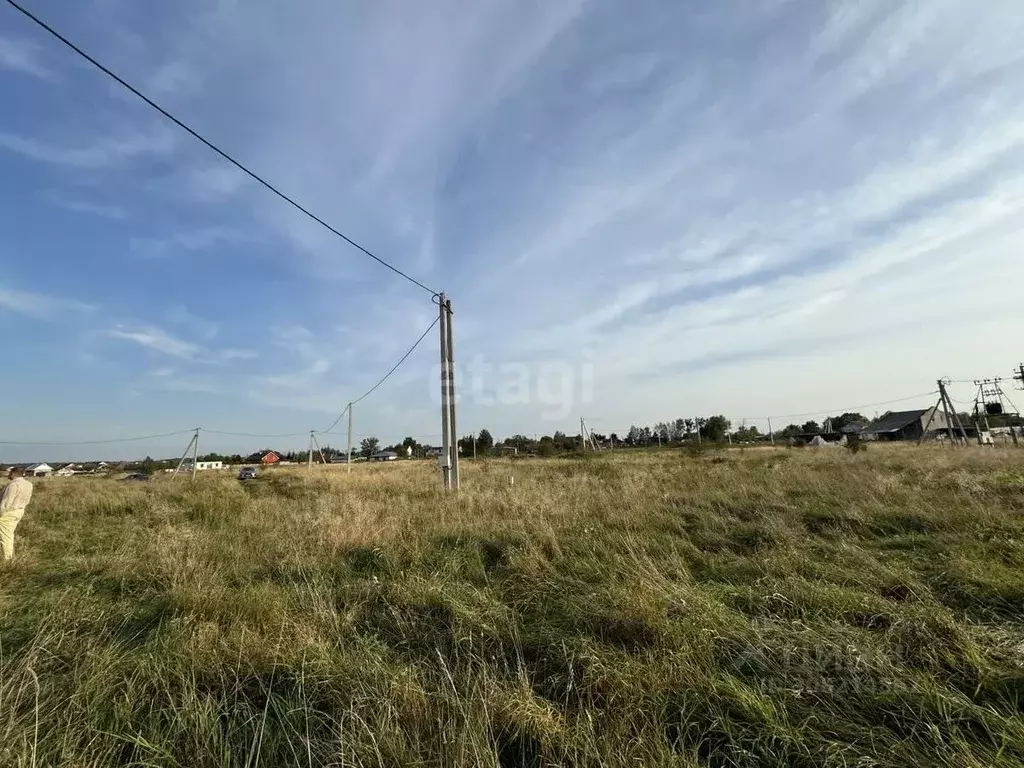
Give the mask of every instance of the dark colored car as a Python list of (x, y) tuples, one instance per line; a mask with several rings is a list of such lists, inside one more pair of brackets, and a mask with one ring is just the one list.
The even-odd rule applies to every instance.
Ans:
[(238, 475), (238, 479), (243, 481), (246, 480), (256, 479), (258, 475), (257, 470), (255, 467), (246, 466), (241, 468)]
[(133, 473), (126, 476), (123, 480), (127, 482), (146, 481), (150, 481), (150, 475), (143, 473)]

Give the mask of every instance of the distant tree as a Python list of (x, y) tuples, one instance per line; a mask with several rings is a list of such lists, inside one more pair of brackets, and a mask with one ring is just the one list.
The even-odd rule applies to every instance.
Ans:
[(524, 435), (518, 434), (507, 438), (503, 441), (503, 445), (516, 448), (519, 453), (526, 453), (531, 452), (536, 449), (537, 442)]
[(457, 444), (460, 452), (460, 455), (469, 457), (473, 455), (474, 449), (474, 435), (468, 435), (459, 439)]
[(662, 422), (655, 425), (653, 432), (655, 439), (659, 437), (663, 443), (667, 443), (670, 438), (670, 429), (667, 423)]
[(731, 423), (727, 418), (722, 415), (715, 415), (704, 420), (701, 430), (701, 434), (703, 438), (714, 442), (724, 440), (730, 428)]
[(686, 437), (691, 436), (694, 432), (696, 428), (696, 420), (692, 418), (683, 418), (684, 426), (684, 433)]
[(579, 445), (579, 436), (568, 437), (564, 432), (556, 431), (552, 438), (553, 443), (555, 448), (560, 451), (573, 450)]
[(626, 438), (626, 442), (631, 445), (636, 445), (639, 441), (641, 436), (641, 432), (639, 428), (635, 425), (631, 425)]
[(821, 428), (817, 422), (813, 420), (811, 420), (804, 423), (801, 428), (803, 434), (817, 434), (821, 432)]
[(610, 439), (613, 445), (619, 444), (622, 442), (617, 434), (613, 432), (613, 433), (610, 434)]
[(139, 467), (141, 471), (150, 474), (154, 473), (158, 469), (159, 465), (153, 458), (147, 455), (144, 460), (140, 463)]
[(494, 447), (494, 439), (491, 433), (486, 429), (481, 429), (477, 437), (477, 450), (481, 453), (487, 453)]
[(856, 412), (848, 412), (838, 416), (831, 417), (833, 431), (839, 431), (844, 427), (852, 423), (866, 424), (869, 420), (861, 414)]
[(757, 426), (751, 426), (744, 426), (736, 430), (733, 436), (733, 439), (739, 442), (753, 442), (758, 440), (761, 436)]
[(671, 439), (674, 441), (681, 441), (687, 433), (686, 424), (686, 420), (682, 418), (677, 418), (672, 425), (672, 430)]
[(545, 435), (539, 441), (537, 445), (537, 453), (541, 456), (551, 456), (558, 452), (557, 451), (553, 438), (549, 436)]
[(800, 425), (790, 424), (780, 431), (776, 432), (776, 437), (787, 438), (795, 437), (803, 432)]
[(652, 429), (648, 426), (642, 427), (640, 441), (644, 444), (650, 444), (652, 437)]
[(363, 456), (368, 458), (378, 452), (380, 443), (378, 438), (374, 437), (367, 437), (362, 440), (360, 444), (360, 451)]

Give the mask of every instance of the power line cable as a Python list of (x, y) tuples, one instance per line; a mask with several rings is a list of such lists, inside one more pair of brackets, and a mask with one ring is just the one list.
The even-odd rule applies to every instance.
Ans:
[(351, 407), (351, 403), (346, 406), (346, 407), (330, 426), (326, 430), (322, 430), (319, 434), (327, 434), (331, 433), (331, 429), (335, 427), (348, 412)]
[(359, 403), (371, 394), (378, 388), (401, 366), (422, 342), (439, 321), (439, 317), (435, 317), (431, 323), (413, 344), (398, 361), (381, 379), (368, 390), (359, 397), (351, 401), (342, 412), (326, 430), (322, 430), (319, 434), (329, 433), (337, 425), (352, 406)]
[(155, 110), (274, 194), (373, 260), (434, 296), (438, 293), (393, 265), (373, 253), (350, 238), (238, 161), (151, 99), (42, 20), (13, 0), (7, 0), (8, 4), (112, 79), (128, 90)]
[(937, 394), (938, 390), (875, 403), (839, 408), (820, 409), (815, 411), (802, 413), (788, 414), (765, 416), (749, 416), (733, 417), (731, 418), (753, 420), (758, 419), (775, 418), (779, 419), (796, 418), (819, 415), (823, 413), (839, 413), (855, 411), (860, 409), (873, 407), (907, 401)]
[(21, 446), (68, 446), (109, 444), (131, 442), (179, 436), (189, 434), (193, 434), (196, 430), (186, 430), (160, 434), (142, 436), (100, 440), (86, 441), (37, 441), (33, 442), (13, 441), (0, 441), (0, 445)]
[(308, 432), (275, 434), (265, 434), (225, 431), (204, 429), (201, 431), (205, 434), (210, 434), (224, 436), (259, 438), (279, 438), (302, 437), (308, 435)]

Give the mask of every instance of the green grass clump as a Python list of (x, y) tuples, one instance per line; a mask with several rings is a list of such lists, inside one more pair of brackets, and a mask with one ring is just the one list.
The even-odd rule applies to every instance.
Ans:
[(429, 463), (271, 471), (244, 485), (225, 475), (201, 474), (196, 484), (162, 478), (138, 486), (80, 478), (45, 480), (19, 530), (18, 560), (0, 574), (0, 765), (147, 766), (697, 766), (1019, 766), (1024, 759), (1024, 452), (872, 446), (868, 452), (740, 451), (621, 453), (570, 459), (466, 462), (461, 493), (445, 495)]

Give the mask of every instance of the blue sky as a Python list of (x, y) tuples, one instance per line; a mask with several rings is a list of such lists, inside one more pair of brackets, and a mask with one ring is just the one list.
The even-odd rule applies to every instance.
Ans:
[[(1024, 200), (1024, 18), (1015, 2), (891, 2), (635, 3), (577, 0), (553, 2), (177, 2), (25, 0), (30, 8), (209, 137), (359, 242), (454, 300), (457, 359), (465, 366), (459, 427), (504, 433), (572, 431), (582, 414), (601, 432), (688, 414), (779, 415), (881, 401), (930, 391), (938, 377), (1008, 376), (1021, 356)], [(5, 343), (3, 440), (94, 440), (205, 427), (224, 431), (282, 433), (322, 428), (396, 361), (434, 317), (430, 297), (347, 246), (274, 198), (6, 7), (0, 13), (0, 318)], [(392, 379), (359, 407), (356, 431), (392, 439), (438, 433), (436, 344), (432, 335)], [(174, 439), (104, 449), (2, 448), (0, 459), (174, 453)], [(252, 440), (209, 435), (204, 448), (303, 447), (304, 439)]]

